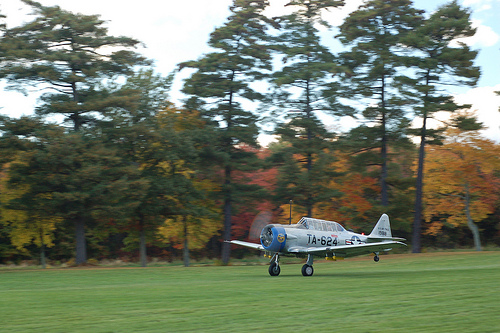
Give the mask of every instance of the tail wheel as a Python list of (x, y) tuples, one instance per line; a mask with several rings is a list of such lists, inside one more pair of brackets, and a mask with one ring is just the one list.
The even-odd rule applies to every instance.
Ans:
[(306, 264), (302, 266), (302, 275), (305, 276), (312, 276), (314, 272), (313, 266)]
[(270, 266), (269, 267), (269, 274), (272, 276), (278, 276), (280, 273), (280, 267), (278, 263), (276, 262), (271, 262)]

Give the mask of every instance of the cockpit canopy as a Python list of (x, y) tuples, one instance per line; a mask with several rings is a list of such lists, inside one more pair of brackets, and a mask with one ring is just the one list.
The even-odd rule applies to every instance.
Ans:
[(336, 222), (317, 219), (307, 217), (303, 217), (297, 224), (299, 224), (310, 230), (325, 231), (337, 232), (341, 232), (345, 231), (345, 230), (342, 225)]

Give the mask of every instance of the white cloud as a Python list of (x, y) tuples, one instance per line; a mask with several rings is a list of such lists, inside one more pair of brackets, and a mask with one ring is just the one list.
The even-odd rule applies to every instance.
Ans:
[(492, 87), (480, 87), (471, 89), (464, 94), (456, 95), (455, 99), (458, 103), (465, 104), (473, 104), (471, 109), (477, 113), (478, 120), (488, 128), (482, 131), (486, 137), (500, 143), (500, 114), (499, 110), (500, 104), (500, 97), (493, 92), (500, 91), (500, 84), (497, 85)]
[(364, 0), (348, 0), (343, 7), (329, 10), (323, 14), (323, 18), (333, 26), (337, 26), (341, 25), (346, 17), (352, 12), (358, 9), (360, 5), (364, 4)]
[[(500, 144), (500, 114), (499, 110), (500, 104), (500, 96), (496, 95), (494, 91), (500, 91), (500, 84), (497, 85), (492, 87), (481, 87), (473, 88), (464, 93), (456, 95), (454, 97), (455, 102), (459, 104), (471, 104), (471, 111), (475, 111), (478, 121), (482, 123), (485, 128), (481, 132), (483, 136)], [(442, 127), (448, 123), (452, 114), (449, 112), (442, 111), (433, 115), (433, 119), (429, 119), (428, 124), (428, 128), (438, 128)], [(422, 119), (416, 117), (412, 122), (412, 128), (421, 128), (422, 124)], [(414, 142), (418, 144), (418, 139)]]
[(25, 96), (19, 92), (13, 91), (9, 91), (3, 90), (6, 86), (5, 82), (0, 82), (0, 89), (2, 96), (2, 101), (0, 107), (0, 114), (10, 116), (8, 117), (18, 118), (22, 116), (30, 115), (33, 113), (33, 109), (36, 104), (36, 101), (40, 94), (30, 94), (29, 96)]
[(479, 11), (484, 11), (488, 10), (492, 8), (491, 4), (492, 0), (464, 0), (463, 3), (464, 6), (469, 7), (474, 7), (474, 11), (478, 12)]
[(477, 29), (475, 35), (471, 37), (465, 38), (459, 40), (470, 46), (481, 47), (489, 47), (494, 45), (500, 40), (500, 36), (489, 26), (483, 25), (480, 20), (472, 20), (472, 26)]

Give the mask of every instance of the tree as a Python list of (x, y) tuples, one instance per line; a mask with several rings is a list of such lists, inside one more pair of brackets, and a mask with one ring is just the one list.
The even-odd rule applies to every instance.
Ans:
[(63, 114), (68, 122), (72, 123), (74, 130), (79, 130), (83, 125), (93, 123), (96, 115), (107, 108), (129, 103), (134, 97), (129, 95), (114, 96), (101, 89), (101, 83), (106, 79), (113, 80), (116, 76), (131, 73), (132, 66), (148, 63), (144, 58), (129, 49), (137, 46), (139, 42), (131, 38), (109, 36), (102, 20), (96, 15), (88, 15), (76, 14), (63, 10), (59, 6), (47, 7), (33, 0), (21, 0), (26, 4), (32, 7), (36, 16), (34, 20), (23, 25), (6, 31), (1, 47), (6, 53), (6, 63), (0, 70), (0, 76), (4, 75), (14, 88), (22, 90), (24, 85), (33, 85), (52, 91), (41, 96), (42, 105), (36, 109), (37, 114), (42, 115)]
[(5, 52), (6, 50), (1, 47), (1, 39), (3, 39), (5, 32), (6, 28), (6, 24), (2, 22), (6, 17), (7, 16), (3, 15), (0, 11), (0, 62), (3, 61), (4, 55), (5, 57)]
[(428, 121), (437, 111), (454, 111), (466, 107), (457, 105), (453, 100), (452, 96), (442, 88), (447, 85), (475, 85), (480, 75), (479, 68), (472, 64), (478, 52), (472, 50), (457, 39), (473, 36), (476, 30), (471, 27), (470, 11), (460, 6), (455, 0), (442, 6), (419, 26), (405, 37), (402, 42), (414, 50), (414, 55), (408, 58), (408, 64), (412, 65), (415, 71), (414, 78), (402, 78), (400, 83), (404, 84), (407, 97), (413, 101), (415, 117), (422, 119), (422, 126), (418, 131), (420, 141), (417, 176), (412, 242), (412, 252), (417, 253), (421, 251), (421, 244), (420, 240), (421, 232), (422, 206), (425, 150), (426, 144), (439, 143), (439, 134), (441, 130), (428, 129)]
[[(244, 143), (255, 147), (258, 133), (257, 116), (243, 108), (242, 101), (260, 101), (264, 96), (253, 89), (250, 83), (264, 78), (266, 72), (271, 71), (271, 56), (266, 43), (266, 32), (272, 21), (262, 14), (268, 4), (268, 0), (235, 0), (230, 8), (231, 14), (225, 24), (211, 33), (208, 43), (215, 51), (205, 55), (197, 61), (190, 61), (180, 64), (180, 68), (188, 67), (196, 70), (185, 82), (183, 92), (192, 96), (185, 104), (188, 109), (201, 111), (201, 116), (214, 131), (214, 137), (212, 141), (214, 156), (223, 173), (222, 185), (224, 230), (223, 239), (231, 240), (231, 219), (235, 203), (243, 190), (248, 191), (251, 187), (234, 183), (233, 172), (239, 169), (248, 170), (254, 168), (258, 160), (254, 153), (240, 149)], [(230, 255), (230, 244), (222, 243), (222, 262), (227, 265)]]
[(150, 219), (159, 218), (155, 225), (159, 232), (160, 237), (165, 243), (174, 245), (183, 249), (184, 264), (189, 267), (189, 248), (201, 248), (220, 229), (220, 225), (217, 221), (216, 203), (210, 193), (220, 191), (219, 187), (212, 181), (204, 178), (198, 170), (202, 169), (200, 155), (202, 150), (208, 143), (204, 139), (204, 127), (198, 113), (169, 106), (155, 116), (158, 126), (155, 134), (160, 134), (156, 141), (151, 141), (144, 152), (140, 154), (142, 175), (152, 181), (151, 190), (139, 211), (140, 215)]
[[(390, 158), (388, 151), (389, 145), (410, 145), (406, 136), (406, 130), (410, 124), (398, 94), (398, 90), (395, 83), (395, 77), (401, 75), (402, 59), (405, 49), (401, 43), (403, 37), (421, 23), (421, 12), (413, 8), (410, 0), (373, 0), (365, 3), (357, 10), (351, 13), (340, 27), (340, 32), (337, 36), (344, 45), (351, 47), (349, 51), (344, 52), (341, 56), (349, 74), (346, 79), (355, 96), (365, 99), (367, 106), (362, 112), (363, 119), (371, 125), (363, 125), (357, 128), (353, 134), (357, 139), (350, 142), (356, 153), (362, 153), (365, 163), (370, 166), (379, 165), (380, 169), (379, 177), (381, 193), (380, 202), (382, 206), (388, 206), (390, 201), (388, 178), (388, 165)], [(379, 151), (378, 156), (371, 152), (375, 150)]]
[(344, 1), (322, 1), (295, 0), (289, 2), (286, 6), (294, 6), (297, 10), (293, 13), (279, 18), (282, 33), (276, 38), (276, 50), (282, 57), (284, 65), (282, 69), (274, 73), (272, 82), (275, 89), (273, 103), (277, 107), (275, 118), (285, 114), (285, 121), (278, 124), (274, 134), (279, 135), (284, 145), (272, 159), (281, 164), (276, 192), (279, 202), (287, 202), (292, 199), (299, 206), (303, 207), (307, 216), (311, 216), (314, 205), (329, 196), (324, 186), (327, 176), (325, 168), (330, 162), (332, 156), (325, 152), (332, 142), (333, 134), (327, 130), (315, 112), (323, 112), (334, 115), (346, 115), (349, 111), (338, 102), (339, 88), (338, 82), (331, 79), (340, 71), (334, 57), (328, 49), (321, 44), (318, 30), (316, 25), (329, 26), (321, 17), (321, 11), (342, 6)]
[(339, 151), (334, 152), (339, 158), (329, 167), (336, 170), (339, 175), (329, 180), (327, 186), (340, 194), (337, 197), (332, 199), (328, 202), (321, 204), (315, 216), (327, 220), (333, 220), (342, 223), (346, 223), (350, 228), (357, 229), (364, 226), (363, 222), (372, 226), (374, 222), (369, 218), (374, 205), (373, 194), (378, 192), (380, 188), (376, 178), (365, 175), (358, 171), (353, 167), (352, 162), (347, 154)]
[(68, 133), (60, 126), (51, 125), (40, 128), (33, 128), (31, 132), (19, 130), (19, 127), (13, 127), (17, 132), (4, 133), (2, 140), (14, 141), (9, 137), (16, 137), (20, 141), (27, 141), (23, 151), (19, 152), (15, 161), (10, 163), (8, 174), (11, 189), (22, 190), (21, 195), (16, 201), (22, 203), (28, 217), (38, 216), (43, 219), (57, 217), (74, 224), (76, 239), (76, 263), (81, 264), (87, 260), (87, 244), (85, 236), (85, 227), (113, 220), (118, 221), (123, 220), (138, 205), (147, 185), (143, 180), (139, 179), (137, 167), (128, 163), (118, 155), (118, 151), (105, 145), (99, 138), (83, 131)]
[(138, 99), (125, 107), (114, 107), (105, 111), (104, 116), (99, 122), (99, 126), (102, 130), (106, 141), (120, 151), (120, 155), (131, 164), (139, 166), (140, 178), (147, 181), (149, 185), (147, 191), (141, 203), (119, 229), (129, 231), (124, 241), (128, 244), (128, 248), (134, 248), (138, 242), (140, 262), (144, 268), (147, 264), (147, 241), (154, 239), (154, 233), (160, 224), (164, 221), (172, 203), (164, 198), (166, 194), (170, 195), (176, 191), (169, 187), (168, 179), (170, 175), (164, 173), (159, 165), (180, 157), (192, 155), (192, 149), (186, 145), (185, 140), (175, 135), (173, 125), (167, 126), (168, 121), (161, 121), (160, 113), (168, 113), (171, 106), (167, 99), (172, 80), (172, 75), (165, 77), (156, 73), (151, 69), (142, 69), (131, 75), (127, 77), (126, 84), (110, 85), (105, 88), (113, 95), (119, 96), (128, 93), (136, 95)]
[(216, 202), (208, 197), (207, 193), (218, 190), (216, 184), (209, 180), (198, 180), (186, 176), (195, 172), (188, 170), (179, 170), (178, 168), (176, 172), (185, 173), (185, 179), (191, 181), (193, 186), (190, 190), (185, 192), (179, 197), (171, 198), (177, 203), (176, 212), (169, 215), (169, 216), (159, 228), (159, 235), (163, 238), (165, 243), (172, 244), (177, 248), (183, 249), (183, 259), (185, 268), (190, 265), (190, 250), (202, 249), (208, 242), (220, 229), (220, 224), (218, 218)]
[[(76, 14), (63, 10), (59, 6), (47, 7), (35, 1), (23, 0), (24, 3), (32, 7), (36, 16), (34, 20), (18, 27), (7, 30), (2, 41), (1, 49), (6, 51), (6, 63), (0, 70), (0, 76), (5, 76), (14, 88), (22, 89), (23, 85), (32, 85), (52, 90), (41, 97), (42, 103), (35, 111), (39, 115), (63, 114), (67, 122), (71, 123), (74, 131), (82, 131), (83, 125), (94, 125), (98, 115), (113, 107), (126, 107), (137, 100), (137, 94), (125, 93), (119, 95), (110, 93), (101, 85), (105, 79), (112, 80), (121, 75), (131, 73), (133, 66), (149, 63), (143, 57), (130, 50), (138, 45), (139, 41), (126, 37), (107, 36), (107, 31), (98, 15), (88, 15)], [(79, 252), (85, 250), (84, 218), (77, 218), (77, 263), (86, 258), (86, 254)]]
[(425, 169), (426, 177), (424, 182), (426, 190), (424, 194), (425, 209), (424, 214), (425, 220), (429, 223), (428, 234), (438, 235), (444, 223), (457, 227), (466, 223), (472, 233), (476, 250), (481, 251), (481, 245), (479, 229), (474, 221), (479, 222), (495, 211), (495, 206), (499, 199), (500, 181), (496, 173), (500, 168), (500, 146), (492, 141), (482, 138), (478, 132), (482, 126), (469, 114), (460, 114), (454, 118), (456, 126), (446, 131), (446, 140), (443, 146), (427, 149), (427, 161)]
[[(50, 247), (54, 245), (54, 231), (56, 227), (63, 220), (58, 216), (51, 213), (46, 207), (47, 203), (54, 198), (50, 193), (42, 194), (38, 194), (30, 193), (30, 188), (26, 185), (22, 185), (10, 184), (10, 179), (6, 176), (2, 176), (0, 180), (0, 215), (2, 223), (10, 228), (9, 236), (12, 244), (19, 250), (25, 250), (26, 246), (33, 244), (40, 248), (40, 263), (43, 268), (46, 268), (46, 247)], [(7, 163), (5, 171), (8, 171), (9, 167)]]
[(0, 183), (0, 218), (3, 224), (10, 230), (9, 235), (12, 244), (19, 250), (26, 251), (25, 247), (33, 243), (40, 248), (40, 263), (45, 269), (46, 263), (46, 248), (53, 245), (55, 227), (61, 222), (61, 218), (47, 208), (52, 198), (51, 193), (36, 193), (30, 184), (23, 183), (12, 177), (11, 169), (24, 162), (33, 155), (33, 151), (37, 144), (36, 135), (42, 133), (46, 133), (54, 130), (57, 126), (43, 124), (39, 119), (25, 116), (16, 120), (3, 116), (0, 120), (0, 131), (2, 135), (0, 139), (0, 164), (2, 168)]

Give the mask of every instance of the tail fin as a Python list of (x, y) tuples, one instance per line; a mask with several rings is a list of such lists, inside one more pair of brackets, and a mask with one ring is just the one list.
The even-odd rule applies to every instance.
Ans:
[(392, 235), (389, 218), (387, 214), (383, 214), (380, 218), (372, 231), (368, 237), (368, 242), (374, 242), (391, 240), (394, 241), (403, 241), (406, 239), (397, 237), (392, 237)]
[(387, 214), (382, 214), (382, 215), (378, 221), (374, 228), (368, 237), (375, 238), (392, 238), (392, 236), (389, 218)]

